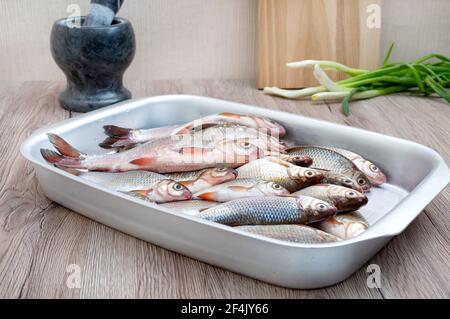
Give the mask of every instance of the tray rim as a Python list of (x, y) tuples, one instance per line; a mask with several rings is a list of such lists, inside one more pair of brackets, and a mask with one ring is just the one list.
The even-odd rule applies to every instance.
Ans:
[[(242, 236), (278, 245), (285, 248), (295, 248), (324, 249), (344, 246), (385, 237), (393, 237), (403, 232), (422, 212), (425, 206), (429, 204), (450, 182), (450, 170), (441, 156), (434, 150), (421, 144), (379, 133), (308, 117), (302, 115), (275, 110), (218, 99), (193, 95), (175, 94), (177, 95), (165, 95), (128, 100), (120, 103), (56, 123), (42, 127), (31, 134), (21, 145), (20, 152), (28, 161), (45, 169), (84, 185), (148, 208), (199, 223)], [(186, 99), (225, 103), (246, 108), (242, 113), (262, 112), (301, 118), (305, 120), (345, 130), (367, 134), (396, 142), (406, 143), (427, 153), (439, 163), (412, 191), (378, 221), (367, 231), (358, 237), (333, 243), (313, 244), (292, 243), (248, 233), (228, 226), (204, 220), (185, 214), (177, 212), (153, 203), (142, 201), (108, 189), (102, 186), (70, 174), (32, 156), (29, 148), (35, 139), (46, 133), (72, 125), (80, 126), (85, 122), (91, 122), (113, 114), (125, 106), (132, 109), (141, 107), (145, 104), (172, 101), (182, 101)], [(403, 214), (404, 221), (400, 227), (382, 230), (381, 228), (391, 216), (397, 214), (403, 209), (409, 209), (409, 214)], [(411, 207), (412, 201), (420, 198), (420, 203)], [(434, 185), (430, 187), (432, 177), (436, 179)]]

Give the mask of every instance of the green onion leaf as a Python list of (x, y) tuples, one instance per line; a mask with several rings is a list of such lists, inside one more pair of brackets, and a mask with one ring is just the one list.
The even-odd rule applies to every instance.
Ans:
[(393, 42), (390, 47), (386, 56), (383, 63), (383, 66), (386, 66), (390, 58), (395, 45), (395, 42)]
[(345, 116), (349, 116), (350, 114), (349, 103), (353, 96), (357, 93), (363, 90), (361, 89), (363, 88), (354, 88), (356, 89), (352, 89), (344, 99), (342, 103), (342, 110)]

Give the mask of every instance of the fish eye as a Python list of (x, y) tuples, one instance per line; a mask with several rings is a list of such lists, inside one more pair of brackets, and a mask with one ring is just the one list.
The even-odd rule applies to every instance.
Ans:
[(329, 207), (326, 205), (321, 203), (316, 206), (318, 209), (318, 210), (323, 211), (327, 209)]
[(251, 143), (247, 142), (243, 142), (239, 144), (242, 148), (249, 149), (252, 145)]
[(361, 178), (359, 178), (357, 182), (358, 182), (359, 185), (365, 185), (366, 183), (365, 179)]
[(308, 171), (304, 174), (308, 177), (313, 177), (314, 176), (314, 172), (312, 171)]
[(172, 188), (176, 191), (180, 191), (183, 190), (183, 186), (181, 184), (177, 183), (175, 184), (174, 184)]
[(374, 172), (378, 172), (379, 170), (380, 169), (376, 166), (372, 164), (372, 165), (369, 166), (370, 169)]
[(347, 197), (352, 198), (357, 197), (357, 193), (353, 191), (349, 191), (348, 193), (347, 191)]
[(281, 190), (282, 188), (282, 186), (278, 184), (274, 183), (273, 182), (272, 187), (273, 189), (277, 190)]
[(221, 168), (217, 168), (216, 171), (219, 172), (223, 172), (227, 171), (227, 168), (223, 167)]

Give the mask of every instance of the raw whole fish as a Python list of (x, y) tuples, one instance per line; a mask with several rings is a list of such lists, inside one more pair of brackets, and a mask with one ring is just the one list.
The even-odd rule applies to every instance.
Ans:
[(325, 147), (332, 150), (342, 155), (353, 162), (358, 168), (361, 172), (365, 174), (365, 175), (374, 186), (379, 186), (386, 183), (387, 179), (385, 174), (381, 170), (381, 169), (371, 162), (359, 155), (350, 151), (338, 148)]
[(367, 178), (356, 166), (353, 162), (340, 154), (336, 152), (326, 148), (318, 146), (301, 146), (288, 149), (286, 154), (293, 155), (299, 155), (308, 156), (313, 159), (313, 168), (328, 170), (332, 172), (341, 174), (349, 177), (353, 180), (357, 181), (358, 185), (362, 188), (364, 192), (368, 192), (372, 186)]
[(279, 184), (291, 192), (294, 192), (302, 188), (315, 184), (320, 183), (323, 178), (323, 174), (317, 170), (296, 166), (276, 158), (266, 157), (266, 158), (253, 161), (243, 166), (238, 169), (238, 178), (252, 178), (260, 180), (270, 181)]
[(241, 198), (252, 197), (277, 196), (290, 195), (289, 191), (280, 185), (275, 183), (261, 180), (251, 179), (238, 179), (233, 181), (211, 187), (200, 192), (194, 193), (193, 198), (206, 200), (220, 202), (225, 202)]
[(109, 125), (104, 127), (105, 134), (109, 137), (99, 145), (104, 148), (111, 148), (130, 147), (140, 143), (144, 143), (148, 141), (166, 136), (185, 134), (190, 134), (197, 130), (218, 125), (226, 125), (235, 124), (256, 129), (261, 131), (276, 138), (283, 137), (286, 133), (284, 127), (270, 119), (253, 116), (242, 115), (231, 113), (222, 113), (204, 117), (193, 121), (186, 124), (166, 127), (147, 129), (136, 129), (122, 128), (117, 126)]
[(323, 221), (315, 224), (313, 226), (321, 230), (334, 235), (342, 239), (348, 239), (353, 238), (359, 235), (367, 230), (369, 226), (368, 222), (365, 219), (360, 213), (356, 212), (351, 212), (353, 213), (339, 214)]
[(312, 244), (331, 243), (340, 241), (340, 238), (317, 229), (303, 225), (271, 225), (267, 226), (238, 226), (236, 229), (262, 236), (294, 243), (307, 244)]
[(186, 187), (181, 184), (169, 179), (163, 175), (151, 172), (141, 171), (118, 173), (88, 172), (82, 172), (77, 170), (61, 168), (68, 172), (81, 178), (98, 184), (109, 189), (144, 199), (151, 202), (163, 203), (175, 201), (182, 201), (192, 199), (192, 193)]
[(248, 225), (265, 225), (288, 224), (307, 224), (323, 220), (335, 214), (337, 210), (335, 207), (327, 203), (311, 197), (301, 197), (297, 198), (287, 197), (270, 197), (243, 198), (231, 201), (211, 208), (200, 213), (197, 217), (207, 220), (219, 223), (233, 226)]
[(338, 212), (354, 211), (360, 208), (368, 203), (368, 198), (363, 194), (352, 189), (340, 186), (328, 184), (321, 184), (308, 187), (301, 190), (292, 194), (292, 196), (308, 196), (316, 198), (326, 202), (333, 205), (337, 208)]
[[(80, 169), (84, 169), (92, 171), (121, 172), (139, 170), (145, 170), (160, 173), (182, 172), (200, 170), (205, 168), (218, 167), (225, 167), (236, 168), (245, 164), (254, 159), (261, 158), (263, 154), (257, 146), (246, 140), (224, 141), (216, 141), (214, 145), (210, 147), (186, 146), (186, 141), (175, 142), (156, 146), (152, 145), (152, 142), (146, 143), (124, 152), (111, 154), (99, 155), (90, 155), (84, 154), (78, 151), (57, 135), (52, 134), (48, 134), (50, 141), (59, 152), (42, 149), (41, 154), (48, 162), (62, 167)], [(188, 139), (191, 146), (193, 141)]]

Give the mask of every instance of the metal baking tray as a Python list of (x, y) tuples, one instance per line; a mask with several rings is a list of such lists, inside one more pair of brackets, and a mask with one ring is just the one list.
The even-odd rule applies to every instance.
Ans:
[[(156, 97), (122, 103), (56, 124), (39, 130), (26, 140), (21, 148), (22, 154), (34, 165), (39, 182), (44, 192), (50, 199), (87, 217), (136, 237), (195, 259), (280, 286), (306, 289), (323, 287), (335, 284), (346, 279), (373, 257), (392, 237), (402, 232), (450, 181), (450, 172), (444, 160), (434, 151), (424, 146), (408, 141), (371, 132), (296, 115), (235, 103), (203, 97), (177, 95)], [(349, 149), (371, 160), (387, 173), (389, 183), (380, 188), (375, 188), (369, 195), (369, 204), (360, 211), (369, 221), (370, 227), (365, 233), (353, 239), (335, 243), (315, 245), (288, 243), (243, 232), (232, 228), (168, 210), (153, 204), (129, 197), (69, 174), (46, 163), (40, 154), (40, 148), (52, 148), (45, 133), (51, 132), (58, 134), (86, 153), (106, 152), (97, 146), (104, 138), (102, 126), (108, 124), (137, 128), (147, 128), (184, 123), (203, 116), (224, 111), (269, 117), (283, 124), (286, 128), (290, 139), (300, 143), (326, 145)]]

